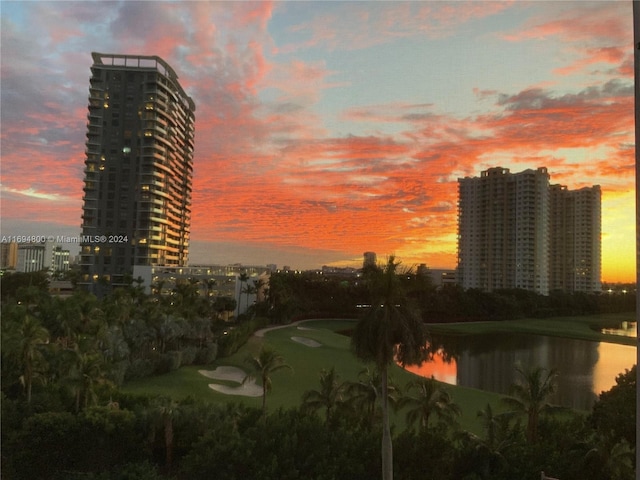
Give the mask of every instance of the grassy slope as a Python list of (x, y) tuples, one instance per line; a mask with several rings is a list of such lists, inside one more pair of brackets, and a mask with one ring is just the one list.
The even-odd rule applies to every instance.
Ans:
[[(319, 388), (319, 372), (334, 367), (342, 380), (356, 380), (358, 374), (366, 365), (357, 360), (350, 350), (349, 338), (336, 332), (353, 326), (353, 320), (318, 320), (303, 323), (300, 327), (292, 326), (270, 331), (263, 337), (254, 337), (234, 355), (217, 361), (209, 367), (185, 367), (165, 375), (152, 377), (129, 383), (123, 387), (123, 391), (156, 395), (167, 395), (179, 399), (189, 396), (212, 402), (240, 402), (260, 408), (261, 398), (231, 396), (216, 392), (208, 387), (210, 380), (197, 372), (201, 369), (213, 369), (219, 366), (236, 366), (246, 369), (246, 358), (257, 353), (264, 344), (276, 350), (294, 370), (283, 369), (273, 375), (273, 390), (269, 393), (267, 402), (270, 409), (299, 406), (304, 391)], [(582, 339), (635, 345), (635, 339), (601, 334), (593, 326), (601, 326), (625, 320), (634, 321), (634, 314), (542, 319), (532, 319), (498, 322), (484, 322), (461, 324), (433, 324), (429, 326), (434, 332), (465, 334), (508, 332), (553, 335)], [(460, 421), (462, 428), (480, 434), (480, 426), (475, 414), (489, 402), (496, 412), (501, 410), (500, 395), (464, 387), (448, 386), (455, 401), (461, 407), (463, 415)], [(391, 372), (393, 380), (402, 387), (415, 376), (394, 365)], [(321, 343), (322, 347), (314, 348), (292, 341), (293, 336), (309, 338)], [(398, 414), (394, 420), (398, 428), (404, 428), (403, 414)]]
[[(271, 331), (262, 338), (254, 337), (234, 355), (217, 361), (209, 367), (184, 367), (168, 374), (128, 383), (122, 390), (132, 393), (166, 395), (179, 399), (189, 396), (211, 402), (238, 402), (257, 407), (261, 406), (261, 398), (253, 398), (227, 395), (216, 392), (207, 386), (212, 381), (197, 372), (201, 369), (211, 370), (219, 366), (238, 366), (246, 370), (245, 360), (249, 355), (256, 354), (263, 344), (275, 349), (294, 370), (283, 369), (273, 374), (273, 390), (268, 395), (267, 403), (270, 410), (298, 406), (305, 391), (319, 388), (319, 372), (334, 367), (342, 380), (356, 380), (358, 374), (366, 365), (357, 360), (350, 350), (348, 337), (334, 332), (354, 325), (351, 321), (321, 320), (302, 324), (303, 330), (293, 326)], [(495, 409), (500, 410), (500, 395), (464, 387), (447, 386), (464, 413), (459, 423), (465, 429), (480, 434), (480, 427), (476, 417), (476, 412), (490, 402)], [(416, 376), (394, 365), (391, 371), (392, 379), (402, 388)], [(292, 336), (309, 338), (321, 343), (321, 347), (314, 348), (292, 341)], [(399, 412), (394, 420), (398, 428), (405, 428), (404, 415)]]
[(535, 334), (565, 337), (583, 340), (614, 343), (619, 344), (636, 346), (636, 338), (603, 334), (598, 331), (602, 328), (613, 326), (623, 321), (635, 322), (635, 313), (624, 313), (622, 314), (614, 314), (587, 316), (563, 317), (544, 319), (526, 319), (496, 322), (484, 322), (445, 324), (430, 324), (428, 328), (435, 333), (462, 334), (472, 334), (504, 332)]

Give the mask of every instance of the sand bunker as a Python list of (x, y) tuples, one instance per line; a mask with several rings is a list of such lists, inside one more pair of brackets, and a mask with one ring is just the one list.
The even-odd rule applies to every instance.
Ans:
[(290, 339), (298, 343), (314, 348), (320, 347), (322, 344), (312, 339), (301, 337), (300, 337), (295, 336)]
[(243, 385), (236, 387), (228, 386), (217, 384), (209, 384), (209, 388), (221, 393), (229, 395), (233, 395), (253, 397), (258, 397), (262, 396), (262, 388), (255, 383), (256, 382), (251, 380), (247, 382)]
[(209, 384), (209, 388), (224, 394), (254, 397), (258, 397), (262, 395), (262, 388), (256, 384), (255, 379), (249, 379), (243, 384), (246, 374), (243, 370), (237, 367), (232, 367), (219, 367), (212, 371), (202, 370), (197, 371), (204, 376), (216, 380), (223, 380), (235, 382), (239, 384), (238, 386), (232, 386), (217, 384)]
[(209, 378), (216, 380), (226, 380), (233, 381), (241, 384), (246, 376), (246, 374), (241, 368), (229, 366), (222, 366), (210, 371), (204, 370), (199, 370), (198, 372), (203, 375)]

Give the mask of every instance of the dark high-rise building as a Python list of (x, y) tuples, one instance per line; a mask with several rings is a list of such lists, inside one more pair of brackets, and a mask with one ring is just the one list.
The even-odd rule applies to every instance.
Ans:
[(369, 252), (364, 252), (363, 257), (363, 268), (372, 267), (376, 267), (377, 265), (377, 256), (375, 252)]
[(81, 258), (81, 278), (79, 283), (100, 296), (112, 288), (127, 284), (131, 279), (134, 265), (159, 266), (183, 266), (187, 264), (189, 242), (194, 142), (195, 103), (182, 89), (175, 71), (158, 56), (147, 56), (93, 53), (89, 95), (82, 225)]

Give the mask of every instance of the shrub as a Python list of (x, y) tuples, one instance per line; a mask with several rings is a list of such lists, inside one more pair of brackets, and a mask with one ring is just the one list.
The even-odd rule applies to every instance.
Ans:
[(182, 354), (182, 358), (181, 363), (183, 365), (190, 365), (194, 363), (199, 350), (198, 347), (192, 346), (188, 346), (181, 350)]
[(178, 369), (181, 365), (182, 353), (179, 351), (170, 351), (163, 354), (159, 354), (155, 359), (155, 374), (164, 374)]
[(144, 358), (146, 359), (136, 359), (131, 362), (128, 367), (125, 376), (125, 380), (130, 380), (148, 377), (154, 373), (155, 369), (155, 364), (151, 360)]
[(196, 357), (193, 363), (199, 365), (206, 365), (212, 363), (217, 357), (218, 349), (218, 345), (215, 343), (209, 343), (204, 347), (198, 350)]
[(108, 377), (115, 385), (120, 386), (124, 383), (130, 364), (129, 360), (122, 360), (113, 364), (109, 372)]

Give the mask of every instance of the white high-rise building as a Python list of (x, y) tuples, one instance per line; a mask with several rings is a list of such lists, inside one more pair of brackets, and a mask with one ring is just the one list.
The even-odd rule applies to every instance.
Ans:
[(16, 272), (38, 272), (50, 268), (46, 264), (46, 260), (51, 258), (52, 244), (44, 242), (46, 243), (28, 243), (18, 244)]
[(551, 232), (551, 271), (550, 286), (551, 290), (594, 292), (601, 291), (601, 191), (600, 186), (586, 187), (576, 190), (568, 190), (566, 186), (554, 185), (551, 188), (552, 219)]
[(46, 270), (52, 273), (59, 273), (69, 270), (69, 264), (70, 252), (50, 242), (44, 242), (40, 243), (25, 243), (17, 245), (17, 254), (16, 271), (21, 272), (36, 272)]
[(560, 186), (551, 186), (547, 168), (530, 169), (513, 174), (508, 169), (497, 167), (482, 172), (480, 177), (469, 177), (459, 180), (458, 231), (458, 281), (464, 289), (475, 288), (487, 291), (514, 288), (529, 290), (545, 295), (555, 288), (570, 291), (598, 291), (600, 287), (600, 188), (596, 187), (572, 191)]

